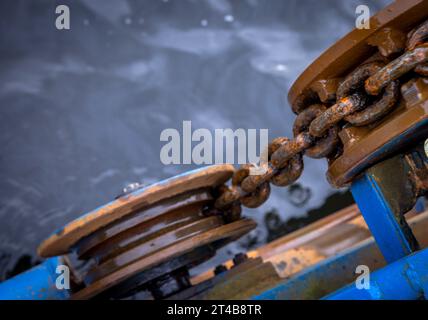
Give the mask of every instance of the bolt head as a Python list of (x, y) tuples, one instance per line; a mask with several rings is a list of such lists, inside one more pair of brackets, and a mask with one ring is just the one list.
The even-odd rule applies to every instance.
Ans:
[(125, 188), (124, 186), (123, 191), (122, 189), (123, 194), (128, 194), (137, 190), (143, 187), (143, 184), (142, 184), (138, 182), (128, 184)]

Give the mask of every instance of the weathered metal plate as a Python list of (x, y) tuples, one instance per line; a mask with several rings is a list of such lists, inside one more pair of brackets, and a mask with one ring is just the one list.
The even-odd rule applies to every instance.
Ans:
[(215, 187), (227, 181), (233, 173), (234, 167), (228, 164), (222, 165), (215, 165), (191, 171), (162, 181), (143, 188), (121, 197), (84, 215), (73, 221), (54, 233), (39, 246), (38, 253), (41, 257), (47, 257), (59, 255), (67, 253), (79, 240), (100, 228), (136, 210), (141, 210), (145, 207), (150, 206), (160, 201), (180, 194), (186, 192), (206, 187)]

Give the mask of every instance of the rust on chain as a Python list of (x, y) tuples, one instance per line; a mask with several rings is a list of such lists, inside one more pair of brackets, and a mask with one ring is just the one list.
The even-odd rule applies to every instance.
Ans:
[(301, 154), (297, 154), (288, 161), (286, 166), (273, 176), (271, 180), (272, 184), (281, 187), (287, 186), (293, 183), (301, 176), (304, 166), (302, 156)]
[[(412, 48), (390, 63), (388, 57), (403, 50), (405, 39), (404, 34), (400, 30), (390, 29), (383, 30), (370, 38), (369, 44), (377, 46), (379, 51), (366, 60), (342, 81), (340, 77), (318, 80), (304, 90), (296, 99), (292, 105), (293, 111), (298, 114), (293, 127), (294, 140), (283, 137), (277, 138), (268, 145), (268, 162), (260, 164), (259, 168), (265, 169), (258, 174), (250, 174), (251, 165), (244, 165), (233, 174), (232, 187), (225, 187), (220, 191), (220, 195), (215, 203), (215, 208), (230, 211), (234, 205), (237, 211), (239, 204), (252, 208), (257, 207), (266, 201), (270, 193), (270, 183), (279, 186), (287, 186), (299, 178), (303, 169), (302, 154), (315, 158), (327, 157), (330, 162), (340, 156), (339, 127), (346, 122), (354, 126), (365, 126), (373, 123), (384, 117), (397, 105), (400, 91), (400, 83), (397, 78), (412, 70), (424, 76), (427, 72), (428, 44), (422, 43), (426, 38), (426, 22), (409, 35), (408, 45)], [(322, 103), (335, 103), (329, 108)]]
[[(214, 208), (208, 208), (208, 215), (219, 215), (223, 216), (224, 220), (229, 223), (230, 222), (236, 221), (240, 219), (242, 211), (241, 205), (239, 201), (237, 195), (241, 195), (239, 189), (233, 188), (231, 198), (226, 197), (225, 202), (228, 205), (223, 205), (222, 210), (218, 210), (214, 203)], [(217, 191), (221, 194), (228, 192), (230, 188), (224, 184), (218, 187)]]
[(426, 64), (422, 64), (418, 65), (415, 69), (415, 72), (423, 76), (428, 76), (428, 63), (424, 63)]
[[(328, 129), (326, 136), (319, 139), (315, 142), (313, 146), (305, 150), (305, 155), (317, 159), (325, 157), (332, 153), (336, 146), (339, 141), (338, 136), (339, 128), (335, 125)], [(296, 136), (303, 132), (307, 132), (312, 121), (322, 113), (327, 110), (327, 106), (320, 104), (314, 104), (307, 108), (296, 117), (293, 128), (293, 132), (294, 136)]]
[(271, 167), (269, 165), (265, 166), (264, 165), (265, 172), (257, 175), (248, 175), (244, 177), (244, 178), (240, 180), (240, 185), (242, 190), (247, 193), (251, 193), (255, 191), (259, 185), (270, 180), (273, 176), (275, 174), (275, 170)]
[(268, 146), (268, 157), (270, 161), (271, 159), (271, 158), (274, 152), (278, 150), (281, 146), (289, 142), (291, 140), (287, 137), (278, 137), (271, 141), (271, 142)]
[[(303, 170), (303, 162), (301, 153), (298, 153), (290, 159), (283, 169), (276, 169), (270, 164), (264, 165), (265, 172), (263, 174), (255, 175), (251, 175), (244, 178), (241, 183), (241, 189), (246, 192), (250, 193), (255, 191), (258, 186), (262, 183), (268, 181), (272, 182), (275, 186), (285, 186), (294, 182), (299, 178)], [(290, 142), (290, 139), (284, 137), (280, 137), (273, 140), (268, 146), (268, 160), (271, 161), (272, 154), (283, 145)]]
[(235, 187), (231, 187), (223, 186), (219, 188), (219, 192), (220, 196), (216, 199), (214, 206), (215, 208), (220, 209), (227, 207), (233, 203), (239, 200), (241, 196), (241, 193), (239, 189)]
[(249, 176), (252, 165), (250, 164), (243, 164), (245, 165), (241, 165), (239, 169), (235, 171), (232, 177), (232, 185), (235, 186), (239, 186), (244, 179)]
[[(304, 166), (301, 152), (296, 154), (296, 155), (292, 157), (282, 169), (275, 170), (274, 174), (272, 175), (271, 180), (272, 184), (279, 186), (286, 186), (291, 184), (297, 180), (300, 176), (303, 170)], [(272, 156), (281, 146), (289, 141), (289, 139), (284, 137), (279, 138), (275, 139), (269, 144), (268, 153), (268, 158), (270, 162), (272, 157)]]
[(400, 87), (398, 81), (393, 81), (387, 85), (381, 98), (368, 106), (364, 110), (355, 112), (345, 117), (345, 120), (355, 126), (364, 126), (372, 123), (380, 119), (390, 112), (397, 104), (400, 92)]
[(344, 97), (361, 89), (364, 85), (364, 81), (371, 76), (383, 68), (384, 64), (379, 61), (376, 61), (365, 64), (358, 67), (345, 78), (343, 82), (339, 86), (337, 92), (337, 101), (344, 98)]
[(381, 69), (380, 71), (373, 75), (368, 78), (365, 82), (365, 89), (368, 94), (373, 95), (378, 95), (385, 86), (392, 81), (397, 79), (406, 73), (415, 68), (418, 64), (425, 63), (428, 59), (428, 43), (425, 43), (411, 50), (406, 52)]
[(260, 185), (257, 188), (254, 192), (248, 195), (241, 198), (241, 202), (245, 207), (250, 208), (254, 208), (258, 207), (264, 203), (268, 198), (270, 194), (270, 186), (269, 182), (265, 182)]
[(327, 131), (330, 127), (336, 124), (342, 120), (346, 116), (361, 109), (366, 105), (367, 99), (365, 95), (360, 93), (356, 93), (341, 99), (334, 105), (329, 108), (324, 112), (316, 118), (314, 119), (309, 127), (309, 132), (311, 136), (318, 137), (322, 137)]
[(264, 182), (257, 185), (255, 189), (251, 192), (246, 192), (241, 188), (241, 184), (243, 180), (249, 176), (250, 172), (251, 164), (246, 164), (241, 166), (238, 170), (236, 170), (232, 178), (232, 187), (222, 186), (219, 190), (220, 195), (215, 202), (215, 208), (220, 209), (228, 208), (239, 201), (243, 205), (249, 208), (254, 208), (259, 206), (265, 202), (268, 198), (270, 193), (270, 186), (268, 182)]
[(241, 194), (240, 200), (242, 204), (246, 207), (250, 208), (254, 208), (259, 206), (265, 202), (269, 196), (270, 192), (270, 184), (266, 181), (258, 181), (257, 185), (250, 192), (246, 192), (241, 185), (244, 180), (250, 177), (259, 177), (259, 175), (250, 176), (250, 170), (252, 166), (251, 164), (245, 164), (238, 169), (234, 174), (232, 178), (232, 186), (236, 188), (240, 188), (246, 194)]
[(315, 140), (308, 132), (303, 132), (298, 134), (295, 138), (282, 145), (272, 154), (271, 158), (271, 162), (272, 166), (276, 169), (281, 169), (285, 167), (290, 159), (296, 155), (302, 152), (309, 147), (312, 146)]
[(270, 193), (270, 182), (277, 186), (285, 186), (291, 184), (299, 178), (303, 170), (302, 152), (299, 152), (291, 156), (288, 160), (284, 161), (281, 167), (275, 168), (272, 164), (272, 157), (278, 149), (287, 146), (291, 146), (296, 151), (311, 145), (312, 140), (308, 141), (308, 134), (302, 134), (295, 140), (290, 141), (290, 139), (283, 137), (274, 139), (268, 146), (268, 157), (269, 163), (260, 166), (265, 170), (260, 174), (254, 175), (250, 175), (250, 169), (254, 166), (251, 164), (245, 164), (235, 171), (232, 178), (232, 186), (230, 187), (224, 185), (216, 189), (219, 195), (212, 210), (207, 210), (208, 214), (213, 210), (227, 210), (226, 217), (231, 216), (235, 216), (233, 210), (237, 211), (239, 208), (233, 209), (233, 206), (237, 206), (240, 203), (246, 207), (251, 208), (257, 207), (264, 203), (268, 198)]
[(410, 33), (409, 36), (406, 46), (407, 50), (413, 50), (414, 48), (428, 40), (428, 20), (424, 22)]
[(317, 102), (319, 98), (317, 92), (311, 88), (308, 88), (298, 96), (296, 100), (291, 106), (292, 111), (296, 114), (298, 114), (301, 112), (309, 105)]
[[(399, 90), (399, 86), (398, 82), (391, 82), (387, 87), (381, 99), (378, 100), (365, 107), (364, 110), (352, 113), (343, 119), (355, 126), (361, 126), (370, 124), (378, 120), (392, 110), (398, 100)], [(340, 99), (358, 90), (361, 90), (365, 80), (380, 71), (385, 65), (379, 61), (375, 61), (373, 62), (361, 65), (348, 75), (343, 82), (339, 85), (337, 96)]]

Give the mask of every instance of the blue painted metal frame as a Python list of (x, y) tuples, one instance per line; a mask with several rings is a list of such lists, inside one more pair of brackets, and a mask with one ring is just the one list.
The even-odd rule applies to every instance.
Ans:
[(294, 275), (289, 279), (285, 279), (279, 283), (276, 287), (269, 289), (262, 293), (251, 298), (257, 300), (308, 300), (318, 299), (347, 285), (355, 279), (355, 267), (362, 264), (372, 266), (374, 259), (382, 259), (381, 254), (376, 247), (376, 243), (371, 239), (369, 239), (339, 254), (322, 261), (317, 264), (305, 269)]
[(25, 272), (18, 275), (4, 282), (0, 283), (0, 300), (53, 300), (66, 299), (70, 296), (67, 289), (60, 290), (56, 288), (56, 278), (60, 275), (55, 272), (58, 265), (62, 264), (60, 257), (54, 257), (46, 260), (42, 263)]
[(351, 187), (351, 191), (356, 202), (362, 214), (386, 261), (389, 263), (396, 261), (412, 253), (411, 246), (406, 237), (404, 231), (401, 227), (383, 195), (373, 176), (366, 173), (359, 179), (354, 182)]
[(351, 192), (378, 246), (389, 265), (375, 272), (370, 275), (370, 287), (366, 289), (358, 289), (354, 283), (327, 296), (326, 299), (333, 300), (360, 300), (383, 299), (397, 299), (404, 300), (428, 298), (428, 249), (414, 253), (403, 229), (400, 225), (395, 214), (390, 207), (375, 179), (371, 174), (365, 173), (362, 177), (354, 182), (351, 187)]
[[(357, 289), (354, 283), (329, 295), (326, 299), (350, 300), (355, 299), (418, 299), (424, 296), (428, 298), (428, 249), (413, 254), (411, 245), (395, 214), (390, 207), (374, 177), (366, 172), (362, 177), (352, 183), (351, 190), (354, 198), (382, 254), (389, 265), (371, 274), (370, 289), (366, 290)], [(337, 269), (346, 264), (354, 266), (364, 263), (363, 247), (359, 246), (318, 264), (298, 274), (292, 278), (269, 290), (253, 298), (256, 299), (300, 299), (305, 298), (316, 286), (311, 285), (324, 279), (335, 279), (332, 275)]]
[[(428, 249), (425, 249), (395, 262), (370, 274), (370, 287), (367, 289), (357, 289), (355, 282), (326, 296), (322, 299), (329, 300), (377, 300), (381, 299), (396, 300), (413, 300), (423, 298), (428, 298)], [(366, 255), (373, 251), (367, 250), (367, 244), (362, 244), (345, 252), (339, 256), (333, 257), (298, 274), (289, 280), (285, 281), (276, 287), (266, 291), (252, 298), (256, 300), (264, 300), (313, 299), (314, 290), (322, 281), (326, 282), (335, 281), (335, 273), (340, 272), (341, 267), (346, 264), (354, 266), (364, 262)], [(323, 287), (331, 286), (330, 282)]]
[(366, 289), (358, 289), (354, 283), (325, 297), (328, 300), (377, 300), (381, 299), (390, 300), (414, 300), (423, 298), (428, 299), (428, 248), (401, 259), (381, 269), (370, 274), (370, 286)]

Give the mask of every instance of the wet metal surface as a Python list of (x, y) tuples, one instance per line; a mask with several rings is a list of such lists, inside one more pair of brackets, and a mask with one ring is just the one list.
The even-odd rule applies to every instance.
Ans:
[(409, 71), (415, 68), (417, 65), (428, 61), (428, 44), (423, 44), (407, 52), (391, 63), (386, 66), (379, 72), (367, 79), (365, 83), (365, 90), (370, 94), (375, 95), (379, 94), (386, 85), (392, 81), (397, 79)]

